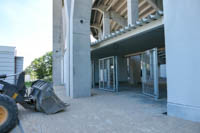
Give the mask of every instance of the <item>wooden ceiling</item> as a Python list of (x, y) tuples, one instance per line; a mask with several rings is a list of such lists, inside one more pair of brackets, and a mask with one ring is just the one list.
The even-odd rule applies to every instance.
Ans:
[[(101, 29), (101, 32), (103, 28), (103, 24), (102, 20), (103, 16), (102, 12), (93, 9), (100, 7), (104, 7), (107, 12), (112, 11), (116, 13), (121, 16), (121, 18), (128, 20), (127, 19), (127, 0), (94, 0), (92, 13), (91, 18), (91, 31), (93, 36), (97, 39), (98, 39), (98, 35)], [(160, 10), (156, 4), (150, 0), (139, 0), (138, 4), (139, 12), (139, 19), (146, 17), (151, 14), (153, 14), (158, 10)], [(121, 28), (122, 28), (122, 26), (116, 22), (111, 19), (110, 22), (110, 31), (113, 32)]]

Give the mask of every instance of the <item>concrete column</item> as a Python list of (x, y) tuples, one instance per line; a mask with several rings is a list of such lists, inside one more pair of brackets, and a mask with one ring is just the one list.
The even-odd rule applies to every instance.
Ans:
[(63, 83), (63, 74), (62, 76), (63, 70), (63, 54), (64, 44), (63, 40), (62, 23), (62, 0), (54, 0), (53, 3), (53, 76), (53, 84), (56, 86), (62, 85)]
[(164, 5), (165, 19), (164, 18), (165, 28), (165, 36), (167, 69), (168, 103), (168, 115), (183, 118), (189, 120), (196, 121), (200, 122), (200, 89), (199, 85), (200, 81), (200, 58), (199, 60), (200, 54), (200, 41), (199, 37), (200, 33), (200, 20), (199, 16), (200, 8), (199, 9), (200, 1), (198, 0), (193, 0), (192, 2), (187, 0), (175, 0), (177, 1), (163, 0)]
[(138, 0), (127, 0), (128, 15), (128, 25), (132, 24), (136, 24), (135, 23), (138, 19), (138, 14), (139, 16), (138, 9)]
[(63, 70), (64, 76), (64, 84), (66, 91), (66, 95), (69, 96), (70, 96), (70, 38), (69, 40), (70, 36), (70, 20), (71, 8), (71, 4), (72, 0), (64, 0), (63, 11), (63, 23), (64, 21), (63, 26), (63, 30), (65, 34), (64, 37), (64, 43), (65, 47), (64, 56), (64, 72)]
[(106, 35), (110, 34), (110, 16), (108, 12), (104, 12), (103, 17), (103, 36), (107, 36)]
[(65, 0), (66, 18), (66, 24), (67, 22), (66, 31), (67, 33), (65, 41), (66, 47), (65, 62), (65, 66), (66, 64), (67, 68), (65, 68), (65, 81), (67, 92), (68, 93), (70, 97), (75, 98), (89, 96), (91, 95), (91, 70), (90, 49), (90, 18), (91, 12), (92, 0)]

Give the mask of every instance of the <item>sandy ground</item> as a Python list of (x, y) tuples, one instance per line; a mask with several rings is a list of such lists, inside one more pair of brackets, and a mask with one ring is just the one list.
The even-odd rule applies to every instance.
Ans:
[(61, 88), (56, 92), (65, 102), (70, 104), (66, 111), (53, 115), (49, 115), (24, 109), (21, 106), (19, 109), (19, 117), (23, 126), (25, 133), (200, 133), (200, 123), (197, 123), (167, 116), (161, 113), (166, 112), (166, 102), (161, 100), (162, 101), (157, 101), (140, 93), (138, 93), (131, 91), (125, 91), (117, 93), (106, 92), (98, 90), (92, 90), (93, 97), (75, 99), (71, 99), (64, 96), (65, 92)]

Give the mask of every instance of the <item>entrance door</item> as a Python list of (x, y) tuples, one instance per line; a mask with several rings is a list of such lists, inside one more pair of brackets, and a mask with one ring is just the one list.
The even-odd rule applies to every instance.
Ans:
[(157, 52), (157, 48), (156, 48), (149, 50), (145, 52), (142, 56), (142, 83), (143, 93), (150, 96), (157, 98), (159, 98), (159, 94), (158, 81), (158, 61)]
[(117, 88), (116, 81), (116, 72), (115, 57), (109, 57), (107, 58), (99, 59), (99, 88), (105, 90), (112, 91), (116, 91), (116, 86)]

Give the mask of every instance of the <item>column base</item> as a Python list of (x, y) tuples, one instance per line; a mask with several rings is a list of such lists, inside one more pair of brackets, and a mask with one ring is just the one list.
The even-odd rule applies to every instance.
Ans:
[(190, 120), (196, 122), (200, 122), (200, 107), (191, 106), (179, 104), (173, 103), (168, 102), (167, 107), (168, 115), (171, 116), (177, 117), (180, 118), (187, 120)]

